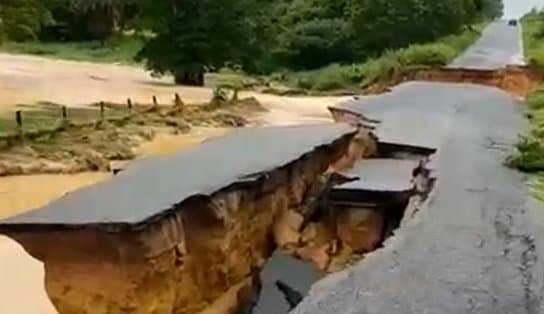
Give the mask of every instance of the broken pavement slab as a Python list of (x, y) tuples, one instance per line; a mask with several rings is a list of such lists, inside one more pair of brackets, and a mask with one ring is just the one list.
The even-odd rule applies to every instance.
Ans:
[[(178, 204), (194, 195), (209, 195), (221, 189), (240, 182), (256, 181), (268, 172), (285, 165), (322, 146), (328, 145), (346, 136), (353, 136), (356, 130), (348, 125), (331, 123), (301, 126), (250, 128), (238, 130), (230, 133), (226, 136), (206, 141), (201, 145), (171, 156), (154, 158), (135, 163), (110, 180), (71, 193), (41, 208), (0, 222), (0, 231), (16, 227), (54, 225), (58, 226), (109, 225), (137, 225), (161, 215), (173, 209)], [(242, 178), (258, 174), (250, 179)]]
[[(379, 143), (433, 150), (437, 149), (452, 128), (458, 127), (454, 124), (456, 114), (464, 103), (476, 101), (482, 96), (482, 91), (477, 85), (469, 84), (462, 84), (414, 81), (402, 84), (394, 88), (391, 92), (375, 97), (363, 97), (343, 102), (331, 107), (331, 111), (341, 111), (345, 113), (352, 113), (357, 116), (363, 117), (365, 121), (374, 121), (373, 127), (370, 131), (377, 137)], [(493, 88), (487, 88), (486, 93), (491, 92)], [(350, 122), (348, 117), (344, 120), (337, 120)]]
[(325, 273), (317, 269), (310, 263), (295, 258), (289, 255), (278, 252), (273, 255), (266, 263), (261, 273), (262, 288), (259, 299), (255, 307), (251, 313), (258, 314), (287, 313), (291, 308), (284, 293), (278, 289), (277, 282), (280, 282), (301, 295), (305, 296), (314, 282), (324, 277)]
[(354, 191), (381, 192), (389, 192), (396, 193), (409, 192), (415, 188), (414, 175), (415, 170), (420, 166), (420, 162), (413, 160), (389, 159), (380, 159), (367, 159), (359, 161), (354, 168), (348, 171), (341, 173), (341, 175), (352, 181), (336, 186), (333, 190)]
[(199, 313), (258, 270), (275, 247), (270, 233), (280, 213), (300, 207), (311, 185), (336, 161), (344, 154), (357, 130), (348, 125), (330, 123), (318, 125), (244, 129), (173, 155), (137, 162), (108, 181), (69, 194), (40, 209), (0, 222), (0, 231), (21, 243), (28, 252), (45, 264), (47, 293), (60, 312), (94, 313)]

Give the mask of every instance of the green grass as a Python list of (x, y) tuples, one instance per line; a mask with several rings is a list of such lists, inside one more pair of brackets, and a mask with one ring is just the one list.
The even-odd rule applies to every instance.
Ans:
[(525, 52), (526, 56), (530, 63), (539, 67), (544, 67), (544, 11), (539, 12), (532, 12), (528, 14), (522, 19), (522, 23), (524, 32), (523, 36), (524, 38), (524, 44)]
[(476, 40), (480, 35), (486, 24), (474, 25), (473, 30), (466, 30), (458, 34), (451, 35), (441, 38), (435, 42), (424, 44), (415, 44), (405, 48), (386, 52), (382, 56), (369, 59), (363, 63), (350, 65), (333, 64), (326, 67), (310, 71), (305, 71), (293, 73), (288, 73), (286, 83), (300, 88), (319, 91), (326, 91), (342, 89), (356, 89), (389, 80), (396, 75), (401, 75), (412, 68), (430, 66), (439, 66), (447, 64)]
[(526, 134), (521, 136), (513, 151), (509, 155), (506, 159), (506, 164), (511, 167), (533, 175), (532, 187), (535, 197), (544, 202), (544, 89), (537, 89), (528, 95), (526, 99), (527, 113), (531, 123), (530, 131)]
[(210, 73), (206, 74), (205, 81), (206, 86), (214, 88), (218, 87), (233, 88), (243, 89), (244, 88), (250, 88), (255, 86), (261, 84), (261, 83), (257, 78), (249, 76), (240, 70), (235, 70), (228, 68), (224, 68), (215, 73)]
[(134, 57), (143, 45), (143, 40), (136, 36), (117, 36), (102, 43), (98, 41), (78, 42), (23, 42), (19, 43), (15, 42), (5, 42), (0, 45), (0, 51), (17, 54), (28, 54), (54, 58), (78, 61), (84, 61), (110, 63), (119, 63), (128, 64), (135, 63)]
[(541, 173), (534, 176), (531, 186), (534, 193), (535, 198), (542, 202), (544, 202), (544, 174), (542, 173)]

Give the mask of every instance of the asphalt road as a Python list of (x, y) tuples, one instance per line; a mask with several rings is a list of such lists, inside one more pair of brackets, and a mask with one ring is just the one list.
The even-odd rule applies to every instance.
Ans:
[(191, 196), (200, 195), (211, 195), (219, 190), (241, 181), (249, 181), (248, 176), (252, 175), (256, 179), (275, 169), (286, 165), (313, 151), (318, 147), (329, 145), (345, 136), (357, 132), (354, 128), (346, 124), (326, 123), (322, 124), (276, 127), (246, 128), (234, 131), (225, 136), (208, 140), (197, 146), (173, 155), (153, 158), (136, 163), (110, 180), (75, 191), (43, 207), (27, 213), (0, 221), (0, 233), (6, 227), (32, 225), (48, 225), (129, 224), (133, 225), (143, 223), (149, 219), (166, 213)]
[(462, 54), (449, 65), (448, 68), (488, 69), (491, 70), (502, 68), (508, 65), (518, 65), (523, 64), (523, 50), (521, 42), (521, 35), (520, 26), (509, 26), (507, 20), (501, 20), (491, 24), (483, 33), (481, 38), (464, 53)]
[[(406, 117), (417, 117), (420, 112), (427, 111), (449, 121), (437, 132), (416, 120), (396, 118), (396, 130), (392, 130), (400, 141), (401, 130), (408, 130), (406, 139), (410, 139), (410, 135), (426, 133), (438, 150), (432, 162), (438, 181), (433, 193), (415, 219), (407, 222), (382, 249), (371, 254), (356, 266), (318, 282), (312, 289), (309, 296), (293, 313), (297, 314), (362, 313), (382, 314), (429, 313), (450, 314), (469, 313), (512, 314), (542, 313), (544, 265), (540, 260), (543, 248), (538, 225), (538, 205), (531, 200), (524, 176), (503, 166), (502, 162), (505, 151), (526, 126), (520, 106), (505, 93), (495, 88), (441, 83), (410, 83), (393, 90), (393, 94), (408, 92), (422, 97), (403, 98), (383, 96), (381, 109), (372, 105), (366, 114), (372, 118), (382, 118), (401, 109), (412, 114)], [(365, 112), (364, 100), (360, 105), (360, 111)]]

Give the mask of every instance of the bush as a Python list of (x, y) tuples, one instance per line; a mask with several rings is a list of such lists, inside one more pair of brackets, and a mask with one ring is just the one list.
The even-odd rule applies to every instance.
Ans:
[(362, 79), (361, 86), (365, 87), (370, 85), (387, 79), (392, 77), (401, 72), (403, 66), (398, 57), (398, 54), (394, 52), (388, 52), (383, 56), (379, 58), (375, 59), (371, 59), (364, 63), (359, 66), (359, 71)]
[(398, 54), (399, 62), (405, 66), (416, 65), (445, 65), (456, 56), (457, 52), (454, 48), (443, 43), (437, 43), (435, 44), (417, 45), (413, 45), (399, 51)]
[(52, 18), (49, 12), (41, 1), (35, 0), (5, 0), (0, 7), (0, 19), (2, 22), (2, 26), (0, 27), (7, 38), (14, 41), (20, 41), (37, 40), (42, 25), (50, 23)]
[(544, 171), (544, 144), (543, 140), (532, 135), (527, 136), (521, 136), (515, 147), (515, 151), (507, 157), (506, 164), (511, 167), (526, 172), (533, 172)]
[(326, 91), (345, 88), (356, 85), (360, 80), (360, 76), (358, 73), (356, 66), (350, 65), (331, 64), (329, 66), (315, 70), (309, 71), (299, 72), (293, 75), (295, 82), (298, 87), (311, 90)]
[(528, 95), (526, 99), (526, 103), (529, 110), (535, 110), (544, 109), (544, 89), (540, 89), (533, 92)]
[(365, 87), (394, 78), (415, 67), (422, 66), (440, 66), (448, 63), (477, 39), (484, 25), (482, 24), (458, 34), (444, 37), (434, 43), (422, 44), (415, 44), (396, 50), (387, 51), (377, 58), (371, 58), (360, 64), (350, 65), (333, 64), (319, 69), (295, 73), (291, 73), (289, 81), (299, 88), (324, 91), (338, 89), (356, 87)]
[(544, 89), (534, 91), (527, 96), (526, 103), (531, 123), (531, 132), (527, 135), (521, 136), (515, 147), (515, 150), (506, 158), (506, 164), (513, 168), (514, 168), (527, 172), (533, 172), (544, 171)]
[(540, 68), (544, 68), (544, 11), (539, 12), (537, 11), (532, 11), (523, 18), (522, 20), (524, 35), (524, 41), (526, 56), (531, 65)]

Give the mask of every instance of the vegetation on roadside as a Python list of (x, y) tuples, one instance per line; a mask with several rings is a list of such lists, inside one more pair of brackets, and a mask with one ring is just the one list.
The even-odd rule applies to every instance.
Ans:
[[(422, 58), (426, 63), (439, 64), (456, 53), (456, 44), (440, 38), (453, 34), (459, 34), (469, 25), (500, 16), (502, 9), (502, 0), (377, 0), (270, 0), (183, 0), (165, 1), (135, 0), (0, 0), (0, 32), (7, 41), (0, 48), (6, 51), (37, 54), (78, 60), (131, 62), (134, 55), (156, 74), (172, 74), (178, 83), (200, 85), (204, 83), (204, 73), (215, 72), (224, 67), (236, 68), (252, 75), (268, 75), (272, 73), (290, 73), (302, 71), (298, 85), (323, 90), (344, 86), (346, 81), (357, 84), (375, 81), (381, 70), (392, 71), (405, 65), (419, 64)], [(147, 36), (133, 37), (120, 36), (128, 30)], [(471, 37), (468, 33), (464, 35), (453, 35), (449, 40), (460, 40)], [(313, 79), (313, 73), (324, 78)]]
[(544, 10), (539, 11), (535, 9), (522, 19), (524, 34), (524, 41), (526, 57), (533, 66), (544, 68)]
[(12, 41), (3, 43), (0, 48), (3, 51), (16, 54), (28, 54), (77, 61), (88, 61), (93, 62), (116, 63), (131, 64), (136, 62), (134, 59), (137, 53), (142, 47), (144, 42), (142, 38), (134, 35), (119, 35), (103, 41), (94, 40), (88, 41), (50, 42), (31, 41), (23, 42), (16, 42)]
[(463, 51), (479, 37), (485, 24), (479, 24), (473, 27), (468, 28), (457, 34), (445, 36), (431, 43), (421, 44), (414, 44), (407, 47), (389, 51), (378, 57), (369, 59), (362, 63), (348, 65), (334, 64), (316, 70), (285, 73), (281, 74), (287, 84), (299, 88), (320, 91), (343, 89), (353, 89), (364, 88), (382, 82), (386, 82), (396, 76), (400, 76), (416, 68), (438, 66), (444, 65), (448, 63)]
[(530, 174), (534, 176), (532, 186), (534, 190), (536, 197), (544, 201), (544, 89), (537, 89), (528, 95), (526, 100), (527, 114), (531, 125), (528, 133), (520, 136), (519, 140), (514, 149), (506, 159), (506, 164), (511, 167)]
[[(532, 187), (535, 191), (536, 197), (544, 201), (544, 88), (539, 88), (530, 93), (526, 98), (526, 114), (530, 121), (530, 129), (528, 133), (520, 136), (519, 140), (513, 152), (507, 157), (506, 162), (509, 166), (534, 175)], [(535, 9), (528, 14), (522, 19), (524, 34), (525, 53), (531, 65), (535, 68), (544, 69), (544, 10), (538, 11)]]

